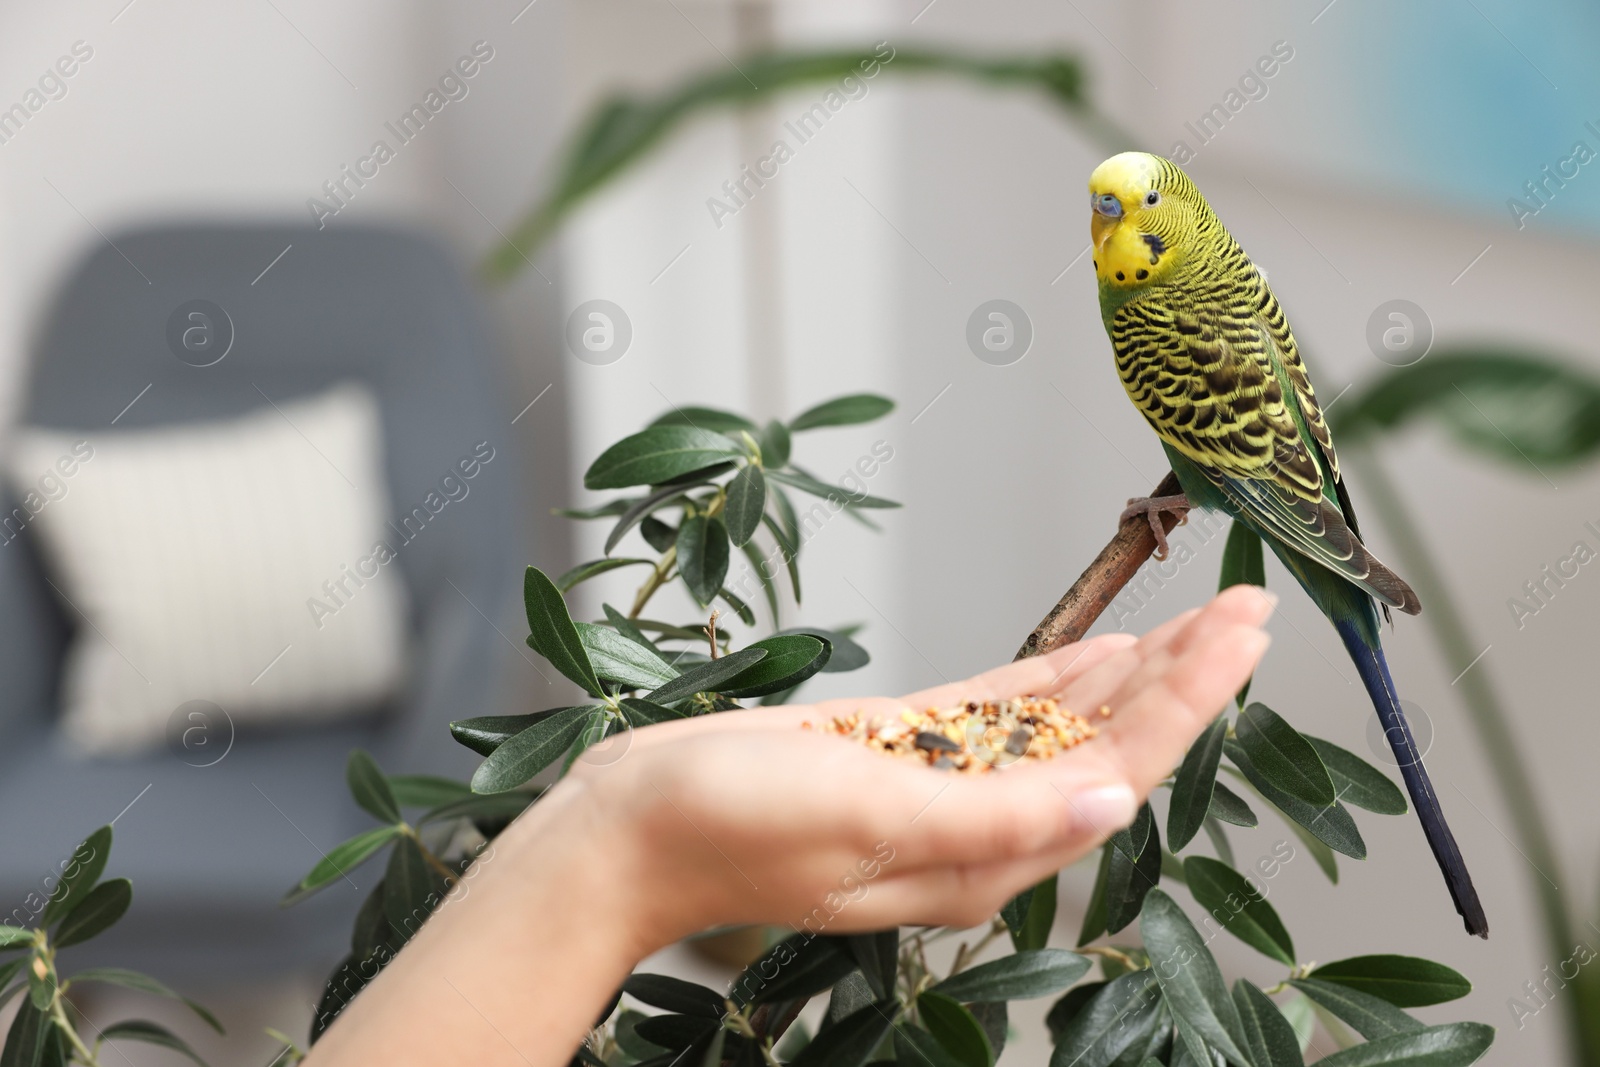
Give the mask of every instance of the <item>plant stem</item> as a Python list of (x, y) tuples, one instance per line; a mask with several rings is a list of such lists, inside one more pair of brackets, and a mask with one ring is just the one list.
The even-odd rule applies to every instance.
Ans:
[(628, 616), (629, 619), (637, 619), (652, 596), (669, 580), (668, 576), (676, 562), (676, 546), (674, 545), (664, 553), (649, 576), (638, 591)]
[[(1492, 681), (1488, 664), (1476, 662), (1480, 655), (1422, 535), (1379, 459), (1362, 449), (1351, 453), (1405, 572), (1427, 609), (1421, 614), (1449, 671), (1459, 673), (1455, 682), (1513, 822), (1520, 849), (1538, 876), (1529, 878), (1538, 898), (1547, 947), (1553, 959), (1564, 960), (1576, 945), (1571, 918), (1552, 878), (1560, 875), (1560, 864), (1507, 712)], [(1600, 1064), (1600, 1013), (1589, 1010), (1589, 998), (1574, 994), (1579, 1003), (1564, 1002), (1574, 1049), (1585, 1064)], [(1579, 982), (1579, 991), (1593, 988), (1591, 982)]]
[(66, 1015), (62, 993), (59, 987), (52, 1005), (52, 1015), (58, 1028), (66, 1035), (81, 1060), (89, 1067), (99, 1067), (98, 1061), (94, 1053), (85, 1045)]
[(408, 823), (401, 823), (402, 834), (411, 838), (414, 842), (427, 863), (446, 879), (447, 887), (453, 887), (459, 878), (458, 872), (454, 871), (429, 849), (415, 828)]

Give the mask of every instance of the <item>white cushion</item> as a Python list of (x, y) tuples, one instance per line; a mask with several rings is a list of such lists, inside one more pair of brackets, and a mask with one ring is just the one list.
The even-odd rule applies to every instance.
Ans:
[(61, 727), (72, 743), (94, 754), (131, 753), (162, 745), (173, 711), (191, 700), (213, 701), (238, 725), (316, 720), (363, 712), (393, 694), (404, 679), (406, 592), (384, 534), (388, 505), (377, 403), (365, 388), (344, 383), (316, 397), (284, 402), (226, 421), (142, 430), (68, 433), (27, 428), (17, 433), (5, 465), (21, 507), (0, 519), (0, 551), (11, 551), (22, 526), (31, 526), (46, 558), (48, 576), (79, 626), (65, 666)]

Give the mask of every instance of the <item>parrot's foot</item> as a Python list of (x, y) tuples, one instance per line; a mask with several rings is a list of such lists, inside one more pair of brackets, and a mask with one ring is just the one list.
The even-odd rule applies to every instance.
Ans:
[(1166, 514), (1177, 515), (1177, 525), (1184, 524), (1193, 505), (1184, 493), (1167, 496), (1130, 498), (1119, 519), (1119, 525), (1142, 516), (1147, 520), (1156, 542), (1155, 559), (1165, 561), (1170, 553), (1162, 517)]

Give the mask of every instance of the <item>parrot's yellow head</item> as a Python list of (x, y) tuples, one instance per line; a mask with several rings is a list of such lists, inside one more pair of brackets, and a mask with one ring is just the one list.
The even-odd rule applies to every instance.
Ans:
[(1094, 267), (1100, 283), (1119, 289), (1139, 289), (1163, 281), (1186, 260), (1201, 215), (1209, 210), (1192, 183), (1175, 164), (1159, 156), (1140, 152), (1123, 152), (1104, 161), (1091, 174), (1089, 184)]

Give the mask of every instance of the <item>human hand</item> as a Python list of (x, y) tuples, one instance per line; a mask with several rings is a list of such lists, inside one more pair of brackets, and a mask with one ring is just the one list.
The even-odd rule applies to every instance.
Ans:
[[(1270, 640), (1261, 629), (1277, 598), (1254, 587), (1241, 586), (1137, 639), (1111, 634), (901, 699), (851, 699), (705, 716), (640, 729), (621, 760), (584, 759), (537, 805), (550, 822), (591, 837), (614, 885), (636, 887), (623, 909), (632, 921), (636, 959), (693, 932), (722, 923), (826, 924), (830, 934), (908, 925), (974, 925), (988, 919), (1012, 896), (1090, 851), (1131, 820), (1142, 800), (1174, 769), (1191, 743), (1254, 670)], [(1024, 695), (1057, 696), (1069, 710), (1113, 709), (1097, 737), (1048, 761), (1032, 761), (980, 776), (954, 775), (886, 757), (840, 738), (800, 728), (853, 712), (892, 718), (902, 710)]]

